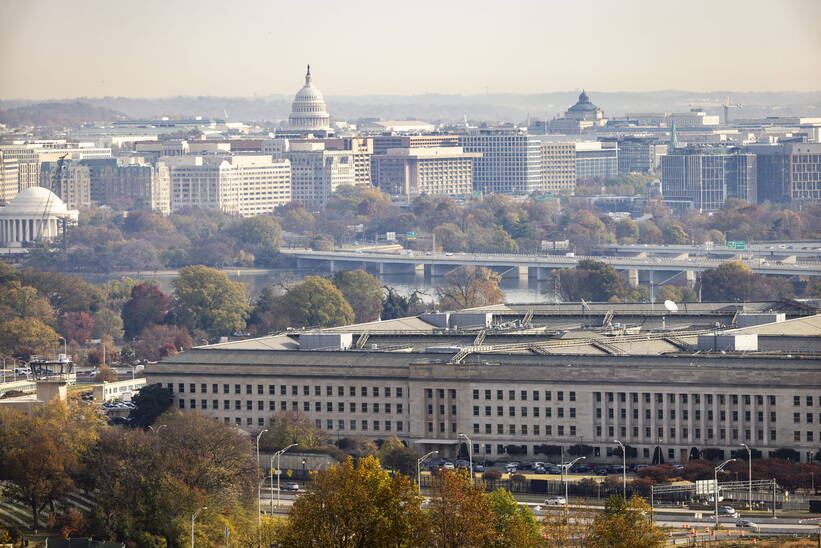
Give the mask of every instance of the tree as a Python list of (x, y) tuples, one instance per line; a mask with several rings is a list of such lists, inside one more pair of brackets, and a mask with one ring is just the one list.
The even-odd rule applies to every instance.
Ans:
[(405, 445), (395, 436), (390, 436), (381, 446), (378, 453), (379, 458), (383, 465), (389, 469), (398, 471), (398, 472), (408, 476), (414, 476), (416, 472), (417, 459), (420, 455)]
[(681, 245), (690, 243), (690, 237), (681, 225), (676, 223), (671, 223), (663, 229), (664, 244)]
[(416, 290), (406, 297), (397, 292), (393, 287), (387, 287), (383, 301), (383, 309), (382, 318), (386, 320), (391, 319), (421, 314), (427, 309), (420, 296), (420, 292)]
[(108, 308), (102, 308), (93, 314), (94, 325), (91, 336), (94, 338), (103, 338), (105, 335), (114, 339), (120, 339), (123, 335), (123, 322), (120, 314)]
[(746, 265), (738, 261), (728, 261), (713, 269), (706, 270), (701, 274), (699, 282), (703, 301), (736, 301), (765, 300), (772, 297), (773, 293), (767, 280), (763, 276), (756, 274)]
[(656, 302), (661, 301), (670, 300), (677, 303), (684, 302), (695, 302), (698, 298), (697, 293), (692, 288), (685, 286), (663, 285), (656, 290)]
[(408, 477), (400, 474), (392, 477), (379, 464), (377, 458), (365, 457), (355, 465), (352, 459), (318, 472), (312, 482), (308, 483), (304, 494), (295, 500), (279, 540), (281, 545), (295, 548), (324, 546), (344, 548), (389, 547), (421, 547), (426, 545), (423, 539), (426, 532), (425, 519), (420, 506), (420, 498)]
[(30, 414), (10, 409), (0, 409), (0, 461), (3, 465), (0, 469), (0, 480), (8, 481), (10, 485), (6, 492), (7, 497), (26, 505), (31, 511), (32, 527), (37, 528), (39, 523), (38, 514), (48, 505), (72, 492), (75, 486), (73, 477), (80, 471), (83, 458), (98, 436), (102, 425), (101, 415), (95, 409), (72, 402), (64, 402), (56, 399), (36, 407)]
[(585, 546), (591, 548), (657, 548), (665, 545), (665, 537), (663, 532), (652, 524), (648, 518), (650, 507), (641, 497), (633, 497), (627, 502), (619, 496), (611, 496), (605, 502), (604, 511), (593, 520), (591, 535), (585, 542)]
[(18, 281), (12, 280), (0, 286), (0, 321), (5, 321), (17, 318), (30, 318), (37, 319), (46, 324), (51, 326), (55, 325), (55, 313), (48, 300), (39, 295), (35, 288), (27, 286), (21, 286)]
[(95, 382), (101, 383), (114, 382), (118, 381), (118, 375), (113, 369), (106, 365), (101, 365), (98, 370), (95, 376)]
[(94, 326), (94, 320), (87, 312), (66, 312), (61, 315), (58, 324), (59, 333), (69, 342), (73, 342), (79, 344), (84, 344), (91, 336)]
[(27, 361), (33, 354), (41, 355), (53, 350), (58, 342), (58, 335), (53, 329), (39, 320), (30, 318), (26, 319), (16, 318), (0, 324), (0, 354), (7, 356), (13, 356)]
[(94, 312), (100, 308), (104, 302), (103, 292), (97, 287), (86, 282), (80, 277), (51, 272), (38, 272), (28, 267), (20, 271), (22, 284), (35, 287), (39, 294), (47, 298), (57, 313), (70, 312)]
[(173, 313), (176, 324), (185, 326), (190, 330), (202, 330), (210, 337), (216, 337), (240, 331), (244, 328), (249, 309), (244, 285), (231, 281), (225, 273), (200, 265), (182, 268), (179, 272), (179, 277), (172, 282), (175, 292), (175, 300)]
[(541, 544), (541, 538), (538, 523), (530, 507), (519, 504), (509, 491), (502, 489), (498, 489), (491, 492), (488, 496), (493, 513), (496, 538), (492, 546), (499, 548), (538, 548)]
[(575, 268), (561, 269), (553, 272), (558, 282), (563, 299), (567, 301), (577, 302), (583, 299), (590, 301), (605, 302), (614, 297), (619, 298), (624, 297), (629, 291), (626, 281), (611, 265), (593, 260), (587, 259), (579, 262)]
[(277, 299), (274, 309), (284, 327), (329, 327), (349, 324), (354, 321), (354, 312), (340, 290), (335, 287), (329, 280), (315, 276), (306, 276), (304, 282), (294, 285), (281, 298)]
[(154, 423), (158, 417), (167, 411), (173, 403), (173, 396), (171, 391), (159, 384), (150, 384), (141, 388), (137, 395), (132, 398), (132, 402), (135, 406), (131, 411), (129, 415), (130, 420), (129, 425), (135, 428), (141, 428), (146, 429)]
[(469, 266), (461, 266), (445, 275), (445, 284), (437, 290), (439, 306), (442, 310), (457, 310), (495, 304), (504, 302), (504, 295), (499, 286), (501, 276), (489, 269), (483, 267)]
[(192, 347), (193, 343), (191, 336), (186, 328), (167, 325), (153, 325), (143, 329), (134, 345), (134, 352), (137, 359), (149, 361), (156, 361)]
[(325, 438), (324, 432), (316, 426), (313, 420), (306, 415), (299, 411), (286, 411), (276, 413), (271, 418), (267, 430), (260, 439), (260, 447), (269, 450), (278, 450), (292, 443), (298, 443), (301, 448), (311, 448), (318, 447)]
[(428, 515), (432, 537), (429, 547), (438, 548), (446, 548), (492, 546), (497, 539), (494, 520), (487, 518), (493, 514), (491, 503), (480, 484), (472, 485), (465, 473), (446, 470), (442, 470), (433, 477), (433, 495), (430, 500)]
[(125, 335), (129, 339), (133, 338), (148, 326), (162, 323), (168, 311), (169, 299), (154, 283), (146, 282), (134, 286), (130, 292), (130, 298), (123, 304), (121, 313)]
[(243, 243), (259, 246), (264, 245), (272, 246), (275, 250), (281, 246), (281, 231), (279, 223), (273, 217), (267, 216), (256, 216), (239, 220), (229, 229), (229, 233)]
[(341, 292), (353, 310), (356, 323), (370, 322), (379, 319), (383, 309), (383, 289), (380, 280), (361, 269), (350, 271), (338, 271), (334, 276), (332, 281)]

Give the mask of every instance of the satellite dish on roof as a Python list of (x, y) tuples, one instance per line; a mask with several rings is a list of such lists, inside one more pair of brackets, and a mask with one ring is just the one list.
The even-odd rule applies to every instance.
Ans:
[(676, 303), (674, 301), (670, 300), (664, 300), (664, 305), (667, 310), (671, 312), (676, 312), (678, 311), (678, 307)]

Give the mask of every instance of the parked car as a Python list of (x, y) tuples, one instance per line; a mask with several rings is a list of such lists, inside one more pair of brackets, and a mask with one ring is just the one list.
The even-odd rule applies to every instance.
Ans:
[(462, 459), (456, 459), (458, 460), (454, 461), (454, 465), (456, 468), (465, 469), (469, 468), (470, 464), (468, 460)]
[(507, 472), (511, 473), (514, 471), (518, 470), (519, 466), (519, 462), (510, 462), (505, 465), (505, 468)]
[(484, 466), (481, 464), (474, 464), (474, 472), (483, 472), (484, 470)]
[(455, 467), (454, 463), (447, 461), (441, 465), (441, 469), (442, 468), (449, 470), (453, 470), (456, 468)]
[(540, 466), (534, 466), (533, 471), (536, 474), (545, 474), (548, 472), (547, 471), (543, 466), (539, 465)]
[(528, 470), (533, 468), (533, 463), (527, 462), (523, 462), (517, 467), (523, 470)]
[(562, 474), (562, 469), (558, 466), (552, 465), (546, 469), (547, 473), (552, 474)]
[(736, 527), (741, 527), (757, 529), (760, 527), (757, 524), (748, 519), (738, 519), (736, 522)]
[(282, 485), (282, 489), (286, 491), (298, 491), (299, 489), (299, 485), (295, 482), (286, 482), (286, 483)]
[(567, 504), (565, 497), (561, 496), (551, 496), (544, 500), (544, 505), (563, 505)]

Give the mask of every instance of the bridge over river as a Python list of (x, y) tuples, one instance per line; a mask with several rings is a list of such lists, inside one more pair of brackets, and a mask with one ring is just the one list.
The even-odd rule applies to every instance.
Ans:
[[(380, 274), (411, 274), (421, 271), (430, 277), (443, 276), (453, 269), (463, 265), (483, 266), (498, 272), (504, 277), (527, 277), (543, 280), (549, 279), (552, 269), (574, 267), (580, 260), (591, 259), (610, 264), (617, 270), (625, 273), (631, 284), (636, 285), (640, 282), (653, 283), (662, 283), (680, 276), (692, 284), (698, 272), (718, 267), (725, 260), (702, 257), (672, 258), (660, 257), (576, 256), (476, 253), (436, 253), (404, 250), (394, 251), (348, 250), (320, 251), (301, 249), (281, 249), (281, 253), (289, 255), (296, 259), (298, 268), (311, 268), (326, 269), (332, 272), (360, 268)], [(756, 258), (743, 260), (755, 273), (774, 276), (805, 277), (821, 275), (821, 262), (775, 263)]]

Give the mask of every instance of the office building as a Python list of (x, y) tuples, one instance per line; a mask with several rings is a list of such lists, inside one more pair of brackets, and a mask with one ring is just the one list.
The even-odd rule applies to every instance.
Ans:
[(229, 214), (249, 216), (271, 213), (275, 207), (289, 203), (291, 199), (291, 173), (289, 160), (273, 160), (267, 156), (252, 156), (248, 155), (228, 156), (209, 156), (170, 157), (162, 160), (169, 170), (171, 194), (171, 210), (176, 211), (189, 207), (197, 207), (207, 209), (218, 209)]
[(649, 174), (653, 173), (660, 167), (660, 157), (667, 153), (667, 145), (659, 143), (657, 139), (652, 137), (631, 137), (605, 138), (599, 139), (604, 142), (617, 142), (618, 154), (618, 175), (625, 175), (633, 173)]
[(0, 203), (5, 204), (15, 196), (19, 189), (19, 185), (18, 160), (13, 157), (5, 155), (0, 149)]
[(352, 155), (354, 170), (354, 179), (356, 185), (372, 185), (372, 157), (374, 153), (373, 142), (373, 138), (351, 137), (344, 138), (329, 138), (323, 140), (326, 150), (334, 150), (349, 151)]
[(421, 148), (444, 147), (452, 147), (459, 146), (459, 136), (455, 135), (428, 134), (424, 135), (381, 135), (372, 137), (373, 143), (373, 155), (385, 154), (389, 149), (400, 148)]
[(609, 177), (618, 177), (618, 142), (585, 141), (575, 143), (576, 167), (576, 177), (577, 181), (603, 180)]
[(326, 150), (324, 143), (320, 141), (306, 141), (289, 143), (289, 151), (283, 155), (290, 161), (291, 168), (292, 200), (301, 203), (307, 208), (320, 209), (325, 205), (339, 185), (354, 185), (356, 181), (353, 154), (346, 150)]
[(299, 90), (295, 96), (289, 118), (289, 130), (299, 132), (310, 133), (314, 132), (327, 133), (330, 129), (329, 117), (322, 93), (313, 85), (311, 72), (309, 64), (306, 74), (304, 86)]
[(541, 158), (542, 176), (541, 191), (554, 194), (570, 194), (575, 190), (576, 182), (576, 150), (575, 143), (569, 142), (541, 142)]
[(374, 185), (384, 192), (393, 195), (463, 195), (472, 193), (473, 163), (482, 154), (464, 152), (461, 147), (434, 147), (430, 148), (401, 148), (389, 149), (386, 154), (374, 156)]
[(699, 211), (714, 211), (722, 208), (728, 199), (735, 198), (756, 204), (757, 196), (756, 158), (754, 154), (744, 153), (737, 148), (719, 147), (690, 147), (674, 149), (662, 158), (662, 187), (664, 201), (686, 202)]
[[(146, 367), (147, 382), (171, 389), (176, 409), (201, 413), (255, 433), (266, 426), (276, 412), (299, 411), (308, 417), (331, 438), (358, 437), (381, 440), (394, 434), (421, 453), (437, 449), (444, 458), (457, 455), (461, 432), (470, 436), (474, 458), (502, 459), (509, 445), (521, 446), (523, 460), (546, 460), (538, 454), (540, 445), (568, 447), (581, 443), (593, 446), (592, 462), (622, 462), (612, 451), (616, 438), (632, 448), (627, 462), (649, 464), (657, 447), (671, 463), (685, 462), (705, 448), (715, 448), (727, 458), (744, 442), (767, 457), (783, 446), (797, 450), (803, 463), (812, 459), (818, 447), (821, 382), (818, 372), (821, 319), (814, 309), (787, 303), (691, 303), (675, 317), (644, 304), (592, 303), (584, 314), (579, 305), (500, 305), (460, 312), (441, 313), (314, 331), (300, 331), (195, 348)], [(734, 329), (731, 324), (747, 314), (776, 309), (786, 314), (786, 320)], [(590, 328), (610, 313), (643, 335), (623, 335)], [(514, 325), (532, 315), (527, 330)], [(473, 346), (478, 334), (485, 334), (482, 346)], [(714, 322), (730, 326), (716, 333)], [(368, 345), (355, 344), (366, 335)]]
[(541, 143), (536, 137), (528, 135), (526, 131), (516, 128), (495, 128), (475, 130), (466, 135), (460, 135), (458, 142), (465, 152), (482, 154), (473, 163), (473, 189), (484, 193), (517, 194), (527, 194), (540, 191), (542, 183), (541, 150)]
[(757, 197), (759, 202), (769, 201), (776, 202), (816, 202), (821, 200), (821, 143), (798, 142), (770, 145), (751, 145), (745, 149), (755, 155), (757, 175)]
[(369, 120), (358, 123), (358, 129), (361, 134), (368, 135), (379, 135), (384, 133), (403, 134), (410, 134), (429, 133), (435, 131), (436, 125), (427, 122), (416, 120), (383, 121), (379, 120)]
[(66, 160), (62, 160), (62, 168), (60, 161), (52, 162), (43, 162), (40, 167), (40, 186), (52, 189), (70, 209), (88, 208), (92, 206), (91, 191), (91, 168), (82, 161)]

